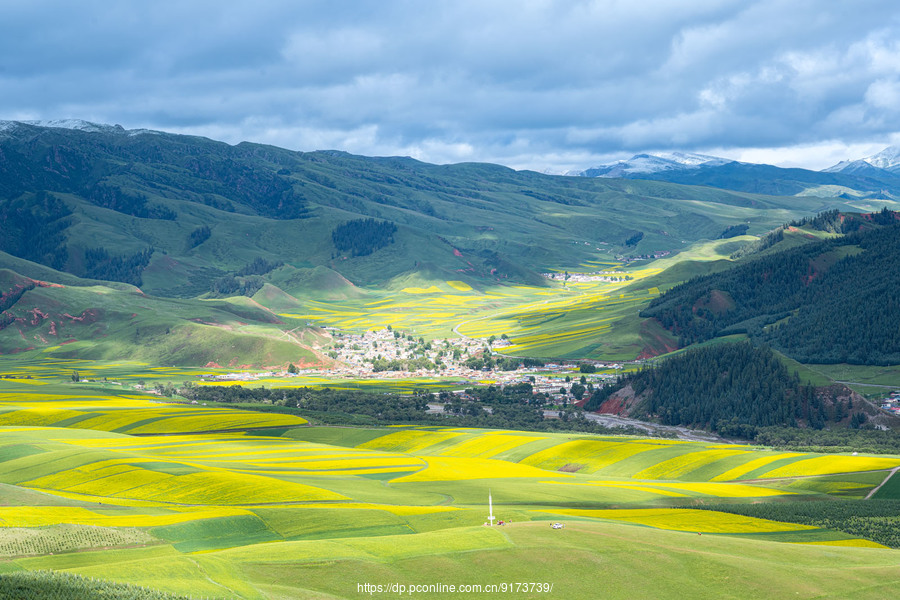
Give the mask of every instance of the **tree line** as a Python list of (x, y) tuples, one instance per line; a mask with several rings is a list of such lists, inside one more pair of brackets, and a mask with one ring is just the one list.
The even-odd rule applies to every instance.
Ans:
[(272, 262), (258, 256), (251, 262), (239, 269), (233, 274), (227, 274), (212, 281), (210, 285), (210, 294), (216, 297), (244, 296), (252, 297), (266, 284), (262, 276), (284, 265), (283, 261)]
[(900, 548), (900, 520), (897, 516), (900, 512), (900, 500), (884, 499), (871, 499), (864, 502), (844, 499), (846, 500), (775, 502), (756, 503), (700, 504), (697, 508), (783, 522), (795, 523), (843, 532), (849, 535), (870, 540), (892, 548)]
[(108, 281), (116, 281), (128, 283), (140, 287), (142, 283), (142, 272), (149, 263), (153, 253), (153, 248), (149, 248), (131, 255), (113, 256), (103, 247), (86, 248), (84, 254), (85, 271), (83, 277)]
[(678, 335), (681, 347), (731, 333), (745, 333), (780, 350), (802, 362), (884, 365), (900, 363), (900, 262), (900, 224), (859, 232), (756, 258), (726, 271), (694, 279), (675, 287), (650, 303), (640, 316), (655, 318), (667, 329)]
[[(418, 389), (412, 395), (387, 394), (364, 391), (308, 388), (247, 388), (236, 386), (186, 386), (178, 390), (183, 397), (200, 402), (218, 402), (228, 404), (236, 408), (296, 414), (323, 424), (354, 425), (424, 424), (466, 427), (515, 429), (529, 431), (569, 431), (605, 434), (648, 435), (646, 431), (632, 427), (622, 428), (609, 428), (584, 418), (583, 413), (572, 409), (563, 412), (559, 419), (545, 418), (541, 406), (530, 400), (525, 388), (512, 386), (508, 393), (495, 388), (476, 388), (471, 399), (462, 399), (448, 392), (432, 393)], [(446, 412), (436, 414), (427, 412), (429, 403), (446, 407)]]
[(370, 255), (375, 251), (394, 242), (394, 234), (397, 230), (397, 225), (390, 221), (379, 221), (372, 218), (367, 219), (359, 219), (348, 221), (334, 228), (332, 232), (332, 239), (335, 246), (340, 252), (349, 252), (353, 257)]
[(658, 421), (666, 425), (680, 425), (705, 429), (729, 437), (754, 439), (763, 427), (807, 427), (821, 429), (829, 425), (847, 421), (849, 426), (860, 427), (868, 420), (863, 406), (855, 406), (811, 385), (802, 383), (796, 374), (791, 373), (771, 350), (745, 341), (696, 348), (672, 357), (655, 366), (644, 367), (639, 371), (620, 376), (615, 384), (596, 389), (585, 406), (585, 410), (596, 410), (613, 394), (629, 385), (640, 400), (630, 416)]
[(211, 234), (211, 228), (207, 225), (203, 225), (193, 230), (189, 235), (187, 247), (190, 249), (195, 248), (210, 238)]
[(138, 218), (169, 220), (173, 221), (177, 219), (177, 213), (164, 205), (150, 204), (146, 195), (141, 193), (133, 193), (111, 184), (101, 183), (80, 189), (81, 195), (95, 205)]
[(0, 198), (0, 222), (2, 226), (0, 237), (0, 250), (12, 255), (60, 270), (65, 268), (69, 255), (66, 243), (65, 231), (71, 223), (72, 210), (56, 196), (40, 190), (32, 195), (25, 195), (13, 200)]

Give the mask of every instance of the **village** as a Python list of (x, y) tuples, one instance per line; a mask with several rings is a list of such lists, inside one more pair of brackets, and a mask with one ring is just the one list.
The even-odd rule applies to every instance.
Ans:
[(890, 393), (889, 397), (885, 398), (881, 403), (881, 408), (895, 415), (900, 416), (900, 390), (895, 390)]
[(281, 372), (239, 372), (211, 375), (204, 378), (211, 381), (251, 381), (274, 377), (322, 376), (337, 380), (402, 380), (425, 378), (456, 380), (460, 387), (489, 384), (503, 386), (527, 382), (531, 384), (534, 393), (545, 393), (556, 400), (565, 402), (576, 400), (571, 394), (571, 382), (595, 386), (616, 378), (616, 373), (625, 367), (621, 364), (590, 361), (569, 362), (561, 361), (545, 363), (534, 359), (522, 359), (502, 355), (497, 351), (510, 345), (505, 336), (484, 340), (465, 337), (425, 340), (389, 327), (359, 334), (336, 330), (330, 332), (336, 342), (328, 354), (335, 362), (334, 366), (288, 370)]
[(589, 273), (570, 273), (566, 271), (565, 273), (553, 272), (541, 273), (543, 277), (556, 281), (585, 283), (592, 282), (619, 282), (632, 280), (632, 277), (624, 272), (614, 271), (597, 271)]
[[(545, 362), (534, 359), (522, 359), (501, 354), (502, 349), (511, 345), (506, 336), (483, 339), (464, 337), (427, 340), (389, 327), (358, 333), (328, 327), (335, 344), (326, 353), (334, 361), (330, 366), (259, 372), (245, 371), (203, 376), (206, 381), (233, 381), (250, 382), (268, 378), (323, 377), (336, 380), (446, 380), (455, 394), (464, 396), (465, 388), (481, 385), (506, 386), (529, 382), (534, 394), (546, 394), (553, 404), (579, 406), (588, 397), (572, 390), (573, 383), (586, 386), (588, 396), (591, 390), (615, 379), (626, 364), (594, 361), (563, 361)], [(900, 416), (900, 390), (894, 390), (878, 404), (885, 411)], [(614, 272), (570, 275), (570, 281), (591, 276), (619, 276)], [(563, 277), (558, 273), (544, 273), (549, 277)]]

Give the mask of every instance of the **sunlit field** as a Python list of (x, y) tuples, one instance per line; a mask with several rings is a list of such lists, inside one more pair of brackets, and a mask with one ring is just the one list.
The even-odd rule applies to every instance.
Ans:
[[(280, 313), (280, 317), (301, 324), (312, 324), (357, 333), (389, 327), (426, 339), (455, 337), (459, 335), (481, 339), (506, 335), (512, 345), (499, 349), (503, 354), (541, 358), (590, 358), (614, 360), (632, 360), (651, 348), (654, 354), (674, 349), (675, 345), (668, 332), (643, 325), (636, 315), (642, 306), (678, 280), (663, 275), (667, 268), (680, 263), (701, 272), (704, 264), (727, 259), (730, 245), (719, 240), (697, 244), (677, 257), (625, 265), (607, 260), (587, 262), (567, 272), (572, 276), (593, 276), (591, 281), (547, 279), (545, 286), (497, 285), (476, 289), (462, 281), (434, 281), (427, 285), (403, 287), (395, 290), (368, 290), (361, 297), (328, 302), (299, 298), (305, 312)], [(614, 272), (619, 281), (600, 281), (595, 273)]]
[[(281, 317), (356, 332), (381, 329), (387, 326), (429, 339), (455, 337), (459, 334), (474, 338), (507, 335), (513, 345), (502, 349), (503, 353), (536, 357), (597, 356), (627, 356), (628, 349), (612, 347), (602, 352), (590, 350), (598, 341), (598, 333), (608, 333), (616, 322), (635, 312), (637, 306), (649, 300), (659, 290), (622, 291), (634, 281), (616, 283), (600, 282), (560, 284), (555, 283), (545, 288), (518, 286), (496, 287), (483, 292), (472, 289), (460, 291), (461, 286), (406, 288), (384, 299), (336, 307), (334, 303), (307, 302), (308, 314), (280, 314)], [(635, 271), (637, 277), (653, 274), (657, 270)], [(635, 346), (640, 342), (636, 336), (630, 343)]]
[[(829, 593), (846, 585), (839, 566), (866, 564), (885, 581), (900, 582), (895, 552), (876, 542), (835, 530), (699, 509), (708, 502), (751, 503), (862, 497), (900, 463), (900, 457), (775, 452), (748, 446), (623, 437), (439, 427), (338, 428), (310, 427), (301, 418), (171, 403), (132, 391), (102, 393), (79, 383), (49, 382), (42, 386), (1, 379), (0, 421), (0, 571), (52, 569), (178, 593), (221, 598), (272, 598), (316, 596), (357, 597), (356, 580), (377, 573), (413, 584), (451, 576), (458, 582), (500, 582), (507, 574), (554, 583), (565, 597), (593, 597), (577, 575), (614, 548), (623, 553), (626, 570), (661, 560), (687, 561), (701, 546), (707, 562), (738, 578), (782, 572), (774, 587), (787, 593), (795, 583), (781, 564), (831, 566), (835, 575), (817, 579), (818, 592)], [(663, 573), (649, 568), (642, 581), (659, 586), (658, 597), (666, 597)], [(486, 527), (488, 494), (492, 496), (495, 527)], [(733, 562), (736, 555), (758, 557), (753, 563)], [(626, 596), (627, 585), (616, 582), (611, 588)]]

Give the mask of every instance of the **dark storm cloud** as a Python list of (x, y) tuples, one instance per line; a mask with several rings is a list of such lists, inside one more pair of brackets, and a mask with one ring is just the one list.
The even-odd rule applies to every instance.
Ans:
[(842, 1), (574, 2), (383, 2), (4, 2), (0, 36), (0, 119), (76, 118), (200, 134), (232, 142), (248, 139), (299, 149), (338, 148), (365, 154), (410, 154), (429, 161), (489, 160), (519, 167), (581, 168), (609, 156), (646, 150), (718, 148), (737, 156), (745, 148), (770, 148), (784, 158), (794, 147), (814, 158), (819, 147), (835, 153), (862, 145), (886, 146), (900, 130), (900, 13), (893, 2), (873, 0)]

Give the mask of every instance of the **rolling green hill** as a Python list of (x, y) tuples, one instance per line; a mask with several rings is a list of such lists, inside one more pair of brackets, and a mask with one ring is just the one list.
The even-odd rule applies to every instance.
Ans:
[[(368, 158), (330, 151), (305, 153), (246, 143), (233, 146), (203, 138), (107, 127), (86, 131), (15, 124), (0, 132), (0, 210), (6, 229), (0, 250), (83, 277), (129, 282), (154, 295), (190, 297), (207, 293), (217, 279), (240, 272), (258, 258), (300, 269), (328, 267), (357, 285), (385, 285), (393, 278), (424, 269), (442, 279), (461, 279), (472, 283), (537, 282), (540, 269), (574, 266), (595, 256), (675, 251), (698, 239), (713, 239), (729, 226), (743, 223), (759, 233), (792, 219), (844, 204), (815, 197), (776, 197), (647, 181), (607, 180), (540, 175), (487, 164), (430, 165), (407, 158)], [(335, 246), (333, 232), (345, 223), (364, 218), (396, 224), (391, 242), (367, 254), (344, 251)], [(624, 245), (639, 236), (637, 245)]]
[[(298, 364), (321, 364), (330, 362), (309, 347), (317, 338), (284, 333), (282, 322), (274, 313), (248, 298), (238, 297), (225, 299), (193, 300), (147, 296), (137, 288), (123, 284), (104, 285), (83, 281), (66, 274), (59, 274), (66, 285), (28, 278), (7, 269), (0, 270), (0, 354), (13, 354), (38, 348), (58, 358), (75, 357), (100, 360), (134, 360), (161, 365), (201, 366), (211, 363), (223, 366), (284, 366), (292, 362)], [(54, 281), (54, 273), (46, 272)]]
[[(814, 197), (777, 197), (658, 182), (549, 176), (486, 164), (431, 165), (406, 158), (370, 158), (329, 151), (303, 153), (249, 143), (233, 146), (203, 138), (98, 125), (89, 131), (7, 123), (0, 134), (0, 213), (5, 233), (0, 239), (0, 267), (8, 270), (1, 288), (0, 353), (48, 347), (55, 356), (113, 360), (121, 358), (198, 365), (209, 363), (266, 365), (322, 362), (313, 349), (317, 333), (296, 341), (315, 313), (339, 305), (347, 316), (398, 295), (443, 290), (456, 294), (447, 302), (470, 301), (457, 288), (484, 294), (478, 311), (492, 310), (494, 292), (517, 284), (556, 290), (540, 273), (570, 269), (577, 271), (625, 262), (634, 257), (679, 253), (699, 240), (712, 240), (736, 228), (761, 233), (785, 222), (844, 204)], [(616, 308), (613, 344), (601, 344), (591, 339), (597, 307), (588, 293), (581, 294), (583, 307), (555, 325), (582, 330), (575, 344), (524, 339), (524, 352), (542, 356), (633, 356), (669, 347), (631, 315), (648, 299), (646, 286)], [(445, 335), (464, 318), (449, 321), (451, 311), (429, 299), (430, 312), (445, 313)], [(509, 326), (525, 330), (533, 319), (524, 314)], [(418, 317), (403, 327), (434, 329)], [(740, 246), (740, 240), (724, 240), (723, 247)], [(535, 302), (534, 293), (524, 295), (520, 302)], [(663, 279), (681, 281), (674, 271)], [(284, 315), (296, 315), (295, 321), (282, 322)]]
[[(474, 598), (492, 595), (515, 593), (524, 597), (609, 598), (881, 598), (900, 581), (895, 549), (900, 543), (896, 493), (888, 478), (900, 463), (900, 456), (790, 452), (741, 445), (618, 436), (462, 428), (450, 420), (445, 427), (315, 428), (294, 416), (175, 403), (131, 389), (89, 386), (50, 376), (37, 385), (29, 380), (0, 378), (0, 520), (0, 595), (48, 598), (123, 598), (194, 597), (257, 600), (407, 596), (448, 598), (447, 585), (467, 586), (452, 596)], [(405, 585), (404, 592), (363, 588), (393, 583)], [(264, 431), (245, 431), (250, 421), (272, 425)], [(863, 499), (877, 488), (878, 500)]]
[[(897, 249), (900, 245), (900, 225), (896, 224), (813, 242), (778, 252), (770, 252), (742, 263), (728, 270), (695, 279), (674, 288), (652, 302), (641, 316), (654, 318), (679, 337), (681, 346), (723, 335), (745, 333), (804, 363), (845, 363), (865, 365), (890, 365), (900, 363), (900, 338), (897, 327), (899, 308), (895, 291), (900, 283)], [(887, 224), (896, 222), (898, 213), (880, 213)]]

